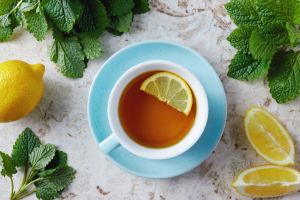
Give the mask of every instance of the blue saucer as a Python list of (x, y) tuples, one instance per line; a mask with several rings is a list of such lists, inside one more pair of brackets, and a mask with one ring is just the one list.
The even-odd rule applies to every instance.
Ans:
[(165, 60), (177, 63), (185, 67), (189, 70), (199, 79), (205, 90), (207, 95), (209, 106), (209, 114), (207, 124), (203, 134), (194, 146), (184, 153), (176, 157), (164, 160), (152, 160), (139, 157), (131, 153), (121, 146), (116, 149), (107, 156), (109, 160), (122, 169), (132, 174), (147, 178), (168, 178), (180, 175), (194, 168), (204, 161), (211, 153), (218, 143), (223, 132), (225, 125), (227, 110), (225, 92), (217, 74), (208, 62), (203, 57), (193, 50), (180, 44), (167, 41), (153, 40), (133, 44), (119, 51), (107, 60), (96, 76), (91, 88), (88, 104), (88, 114), (90, 127), (95, 139), (98, 144), (112, 133), (108, 120), (107, 111), (108, 100), (113, 87), (122, 74), (132, 67), (142, 62), (153, 60)]

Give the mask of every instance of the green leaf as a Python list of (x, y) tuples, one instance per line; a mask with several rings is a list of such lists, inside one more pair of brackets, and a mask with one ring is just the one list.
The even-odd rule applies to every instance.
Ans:
[(295, 7), (294, 20), (294, 24), (298, 25), (300, 22), (300, 2), (298, 2)]
[(84, 54), (81, 47), (79, 41), (78, 43), (77, 37), (72, 37), (70, 38), (66, 38), (60, 42), (57, 43), (57, 65), (60, 69), (62, 74), (67, 77), (75, 78), (79, 78), (83, 77), (83, 72), (85, 68), (85, 65), (83, 61), (84, 59)]
[(21, 12), (28, 12), (36, 8), (37, 4), (38, 3), (33, 3), (25, 2), (21, 4), (20, 8), (19, 8)]
[(80, 42), (80, 43), (83, 49), (83, 51), (87, 59), (93, 59), (101, 56), (101, 47), (99, 41), (97, 39), (90, 37), (84, 37), (78, 41)]
[(56, 28), (58, 27), (54, 25), (53, 28), (53, 40), (54, 38), (55, 42), (59, 42), (63, 40), (63, 33), (60, 29)]
[(15, 143), (13, 147), (12, 154), (12, 160), (14, 164), (15, 165), (19, 167), (24, 166), (30, 165), (29, 160), (29, 156), (33, 149), (40, 146), (40, 142), (37, 136), (28, 128), (26, 128), (19, 136)]
[(274, 45), (264, 40), (264, 38), (259, 34), (259, 30), (254, 30), (250, 39), (250, 50), (254, 58), (258, 60), (262, 59), (265, 60), (272, 56), (276, 51)]
[(249, 25), (258, 26), (262, 25), (261, 17), (258, 14), (256, 8), (254, 4), (255, 0), (231, 0), (229, 3), (225, 4), (225, 7), (231, 18), (237, 26)]
[(49, 169), (41, 172), (37, 174), (37, 175), (41, 177), (45, 177), (52, 174), (53, 172), (57, 170), (58, 169), (53, 168), (55, 169)]
[(13, 33), (13, 31), (16, 27), (20, 25), (20, 24), (17, 18), (16, 17), (15, 13), (12, 13), (12, 20), (10, 25), (5, 27), (1, 27), (0, 25), (0, 42), (3, 42), (8, 40)]
[(132, 22), (132, 19), (133, 15), (131, 11), (128, 11), (130, 12), (124, 14), (120, 16), (112, 17), (110, 22), (109, 27), (121, 32), (128, 32)]
[(61, 166), (65, 166), (67, 163), (67, 154), (65, 152), (61, 151), (59, 151), (57, 150), (54, 157), (48, 165), (46, 166), (46, 170), (50, 169), (54, 169)]
[(263, 39), (266, 42), (275, 45), (275, 46), (287, 44), (291, 41), (289, 41), (288, 32), (286, 26), (286, 24), (282, 25), (283, 24), (269, 24), (259, 28), (259, 34)]
[(57, 42), (53, 41), (55, 42), (50, 46), (48, 53), (51, 61), (56, 63), (57, 61), (58, 55), (57, 46)]
[(291, 50), (289, 51), (279, 51), (274, 55), (269, 72), (268, 77), (270, 92), (277, 103), (284, 103), (293, 99), (297, 98), (300, 93), (300, 61), (299, 59), (300, 51), (296, 52)]
[[(0, 15), (6, 14), (11, 10), (11, 6), (18, 0), (0, 0)], [(7, 8), (10, 7), (9, 11), (7, 13)]]
[(72, 180), (74, 179), (74, 175), (76, 172), (72, 167), (65, 165), (67, 166), (62, 166), (57, 168), (54, 170), (48, 170), (49, 173), (45, 173), (40, 175), (45, 175), (41, 181), (43, 182), (54, 190), (59, 191), (63, 189), (68, 185), (69, 185)]
[(44, 13), (42, 6), (41, 7), (40, 3), (38, 3), (33, 6), (29, 6), (23, 9), (26, 11), (22, 11), (22, 16), (23, 28), (29, 30), (29, 32), (33, 33), (34, 37), (39, 41), (41, 41), (46, 38), (45, 37), (48, 30), (48, 26)]
[(258, 78), (266, 72), (268, 71), (271, 62), (271, 58), (270, 58), (266, 60), (256, 60), (251, 56), (253, 55), (246, 54), (240, 53), (242, 52), (237, 52), (237, 53), (233, 59), (232, 58), (231, 63), (229, 66), (228, 76), (239, 80), (246, 80), (248, 81), (253, 80), (256, 78)]
[(5, 14), (1, 16), (0, 17), (0, 26), (5, 27), (11, 24), (11, 17), (10, 19), (9, 14)]
[(148, 0), (133, 0), (134, 4), (135, 4), (133, 8), (132, 9), (133, 14), (140, 14), (145, 13), (149, 11), (150, 11)]
[(295, 25), (290, 22), (287, 23), (287, 28), (289, 35), (289, 39), (292, 46), (293, 47), (295, 47), (296, 44), (299, 44), (300, 35), (300, 31), (298, 31), (298, 30), (295, 26)]
[(46, 182), (40, 181), (38, 181), (34, 183), (36, 187), (36, 197), (39, 199), (47, 200), (51, 200), (55, 198), (58, 198), (60, 194), (61, 193), (57, 191), (52, 188), (45, 183)]
[(71, 0), (73, 1), (65, 0), (43, 0), (43, 6), (45, 10), (46, 13), (49, 17), (56, 25), (60, 30), (68, 32), (70, 31), (75, 23), (75, 22), (79, 17), (82, 11), (83, 7), (80, 2), (79, 0)]
[(101, 2), (97, 0), (88, 0), (90, 1), (85, 1), (85, 6), (84, 11), (80, 17), (79, 16), (78, 23), (79, 27), (87, 34), (91, 37), (95, 37), (97, 39), (102, 35), (105, 28), (108, 24), (108, 19), (107, 14), (105, 8)]
[(117, 36), (121, 36), (123, 33), (112, 28), (108, 27), (106, 27), (106, 30), (111, 33)]
[(255, 4), (258, 12), (261, 17), (262, 17), (262, 21), (265, 23), (280, 23), (285, 25), (287, 21), (288, 22), (293, 22), (295, 16), (296, 4), (300, 2), (297, 0), (267, 0), (269, 1), (263, 0), (258, 0)]
[(128, 13), (134, 6), (134, 4), (132, 0), (105, 0), (106, 2), (106, 6), (110, 15), (114, 16), (121, 15), (125, 13)]
[(38, 147), (34, 148), (34, 149), (29, 156), (29, 160), (31, 164), (33, 170), (41, 170), (45, 168), (53, 158), (55, 154), (55, 148), (54, 146), (50, 144), (45, 144), (47, 145), (41, 145)]
[(0, 165), (1, 165), (3, 169), (2, 169), (1, 173), (4, 177), (7, 176), (12, 177), (12, 175), (17, 173), (16, 167), (15, 166), (12, 162), (12, 160), (10, 156), (0, 151)]
[(242, 26), (238, 28), (237, 28), (233, 31), (231, 33), (227, 38), (231, 45), (239, 51), (245, 54), (249, 54), (251, 53), (249, 49), (249, 41), (251, 37), (252, 31), (256, 29), (256, 27), (251, 25), (245, 25), (247, 26)]

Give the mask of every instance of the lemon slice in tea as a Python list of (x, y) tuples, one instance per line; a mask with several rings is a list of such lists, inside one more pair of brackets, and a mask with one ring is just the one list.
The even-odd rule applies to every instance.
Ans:
[(165, 102), (169, 105), (181, 112), (182, 112), (186, 115), (188, 115), (192, 107), (193, 101), (192, 93), (189, 87), (185, 81), (180, 77), (172, 73), (168, 72), (160, 72), (153, 75), (144, 81), (141, 86), (140, 89), (144, 91), (149, 94), (153, 95), (161, 101)]

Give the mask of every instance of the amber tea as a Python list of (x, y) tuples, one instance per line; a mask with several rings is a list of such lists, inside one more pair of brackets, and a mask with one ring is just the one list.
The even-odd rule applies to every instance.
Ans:
[(187, 116), (172, 107), (166, 103), (161, 101), (155, 97), (141, 90), (140, 89), (141, 85), (146, 79), (159, 71), (152, 71), (140, 75), (131, 81), (125, 88), (121, 96), (119, 104), (119, 117), (123, 128), (127, 135), (134, 141), (141, 145), (152, 148), (163, 148), (171, 146), (181, 141), (185, 137), (192, 127), (194, 123), (196, 114), (196, 103), (195, 98), (190, 112)]

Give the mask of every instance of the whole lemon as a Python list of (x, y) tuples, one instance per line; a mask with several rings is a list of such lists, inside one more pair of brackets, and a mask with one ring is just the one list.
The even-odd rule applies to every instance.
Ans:
[(17, 120), (25, 116), (31, 112), (36, 106), (42, 97), (44, 88), (43, 84), (42, 79), (45, 69), (44, 65), (40, 64), (31, 65), (25, 62), (18, 60), (11, 60), (0, 64), (0, 122), (9, 122)]

